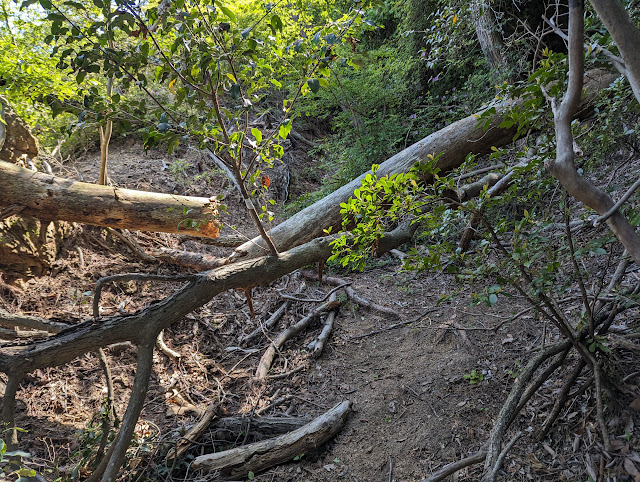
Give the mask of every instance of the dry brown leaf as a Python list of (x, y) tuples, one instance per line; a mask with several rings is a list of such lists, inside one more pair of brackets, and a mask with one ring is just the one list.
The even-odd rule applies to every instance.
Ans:
[(640, 475), (640, 473), (631, 459), (627, 458), (625, 458), (623, 466), (627, 473), (635, 478), (636, 476)]

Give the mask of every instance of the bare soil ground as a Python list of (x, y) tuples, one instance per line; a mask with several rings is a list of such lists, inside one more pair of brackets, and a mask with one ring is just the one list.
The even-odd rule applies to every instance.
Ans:
[[(512, 315), (528, 307), (523, 299), (503, 298), (493, 307), (471, 306), (469, 289), (452, 302), (437, 304), (440, 297), (458, 288), (451, 276), (443, 274), (410, 274), (400, 270), (400, 260), (385, 254), (361, 274), (328, 267), (328, 274), (346, 279), (361, 297), (392, 309), (398, 314), (392, 317), (346, 302), (338, 314), (330, 340), (321, 357), (312, 359), (306, 346), (320, 332), (319, 322), (285, 345), (272, 367), (268, 384), (256, 384), (252, 375), (270, 339), (316, 306), (312, 303), (294, 303), (277, 326), (248, 347), (238, 347), (238, 337), (254, 329), (283, 302), (276, 289), (292, 294), (305, 282), (301, 297), (322, 299), (329, 289), (294, 273), (269, 286), (253, 290), (256, 318), (252, 320), (242, 293), (225, 293), (165, 331), (165, 341), (182, 356), (175, 360), (159, 352), (155, 355), (154, 373), (124, 480), (216, 480), (215, 475), (189, 472), (184, 461), (167, 465), (162, 456), (198, 418), (193, 412), (179, 413), (179, 408), (205, 407), (218, 397), (227, 415), (249, 414), (283, 398), (264, 415), (315, 416), (348, 398), (355, 408), (342, 432), (332, 442), (287, 464), (256, 475), (254, 481), (414, 481), (481, 448), (521, 367), (540, 347), (559, 338), (529, 312), (506, 324)], [(521, 413), (509, 437), (519, 429), (525, 434), (507, 456), (500, 480), (638, 480), (640, 419), (632, 392), (607, 401), (609, 431), (615, 438), (612, 452), (604, 456), (595, 418), (594, 397), (591, 387), (564, 409), (555, 430), (541, 442), (533, 434), (549, 412), (563, 379), (552, 377)], [(90, 353), (68, 365), (31, 374), (19, 392), (23, 449), (34, 453), (33, 465), (65, 480), (84, 454), (96, 449), (96, 423), (89, 422), (99, 411), (107, 389), (96, 356)], [(91, 295), (98, 277), (125, 272), (176, 273), (185, 268), (139, 262), (126, 246), (99, 228), (86, 226), (67, 242), (52, 275), (13, 286), (2, 285), (1, 304), (7, 309), (76, 323), (90, 316)], [(210, 165), (204, 154), (189, 149), (169, 156), (157, 150), (144, 154), (138, 141), (125, 139), (112, 145), (110, 177), (115, 184), (129, 188), (199, 195), (225, 193), (230, 215), (222, 221), (250, 238), (254, 232), (229, 184), (218, 174), (207, 176)], [(174, 291), (178, 284), (116, 283), (103, 293), (103, 313), (132, 312)], [(114, 374), (118, 414), (122, 416), (135, 372), (135, 346), (110, 347), (107, 355)], [(221, 255), (226, 251), (173, 235), (137, 233), (138, 241), (149, 251), (162, 245)], [(190, 451), (185, 461), (196, 455), (221, 450), (254, 438), (253, 433), (226, 436), (213, 428)], [(617, 346), (615, 372), (608, 375), (638, 389), (637, 352)], [(96, 180), (99, 154), (89, 153), (59, 167), (62, 175), (88, 181)], [(297, 151), (290, 166), (293, 172), (290, 199), (319, 185), (294, 183), (318, 162)], [(482, 467), (475, 465), (456, 473), (451, 480), (479, 480)], [(638, 312), (632, 311), (620, 323), (632, 323)], [(390, 330), (392, 324), (414, 320)]]

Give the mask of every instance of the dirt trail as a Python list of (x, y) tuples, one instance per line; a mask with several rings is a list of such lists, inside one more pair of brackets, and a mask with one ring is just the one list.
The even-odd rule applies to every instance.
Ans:
[[(288, 394), (287, 402), (268, 411), (265, 415), (315, 416), (346, 398), (352, 401), (355, 409), (343, 431), (318, 453), (300, 454), (299, 460), (257, 475), (254, 480), (365, 481), (418, 481), (440, 467), (480, 449), (521, 366), (541, 344), (554, 341), (528, 313), (494, 333), (490, 330), (527, 306), (515, 299), (502, 298), (495, 307), (469, 306), (469, 292), (448, 303), (437, 304), (442, 295), (457, 289), (450, 275), (417, 275), (400, 272), (400, 261), (387, 254), (360, 274), (328, 267), (329, 274), (347, 279), (360, 296), (397, 311), (397, 317), (386, 317), (348, 302), (342, 307), (329, 342), (320, 358), (312, 359), (305, 347), (319, 331), (318, 323), (285, 345), (270, 371), (275, 375), (301, 368), (290, 375), (259, 386), (252, 381), (253, 372), (270, 338), (314, 307), (310, 304), (294, 304), (274, 330), (250, 347), (256, 351), (227, 350), (238, 345), (238, 336), (252, 331), (263, 317), (283, 303), (274, 287), (293, 294), (303, 281), (299, 275), (290, 275), (268, 287), (254, 289), (257, 320), (250, 319), (244, 298), (238, 293), (225, 293), (165, 331), (165, 342), (183, 355), (176, 360), (157, 353), (146, 406), (138, 430), (139, 449), (158, 455), (197, 419), (194, 414), (174, 414), (178, 408), (190, 405), (204, 406), (217, 396), (224, 396), (224, 408), (229, 414), (250, 412)], [(42, 468), (61, 465), (59, 475), (69, 475), (82, 450), (93, 446), (75, 434), (99, 410), (105, 384), (95, 356), (87, 355), (66, 366), (29, 375), (18, 396), (23, 402), (18, 424), (28, 430), (24, 448), (33, 452)], [(138, 271), (169, 273), (180, 270), (174, 266), (141, 264), (126, 248), (99, 228), (88, 227), (68, 242), (51, 277), (28, 281), (21, 289), (3, 287), (2, 304), (10, 309), (77, 322), (89, 316), (91, 293), (96, 279), (109, 274)], [(157, 151), (144, 155), (135, 141), (114, 142), (110, 175), (115, 184), (126, 187), (198, 195), (226, 192), (229, 215), (224, 221), (249, 238), (254, 234), (237, 197), (221, 175), (206, 176), (206, 159), (196, 151), (183, 151), (169, 157)], [(502, 480), (585, 480), (593, 464), (585, 445), (591, 420), (586, 425), (563, 428), (545, 441), (549, 450), (526, 436), (507, 457)], [(125, 283), (108, 288), (102, 299), (104, 314), (131, 312), (169, 293), (178, 286)], [(135, 349), (126, 346), (108, 350), (119, 399), (117, 409), (122, 416), (135, 371)], [(543, 420), (557, 387), (552, 379), (520, 417), (516, 428), (529, 433), (534, 420)], [(139, 459), (137, 469), (153, 480), (182, 480), (184, 466), (174, 467), (173, 479), (159, 457)], [(97, 178), (98, 154), (87, 154), (81, 160), (63, 165), (62, 174), (84, 180)], [(145, 248), (180, 246), (177, 236), (140, 233), (137, 238)], [(229, 442), (214, 442), (215, 431), (207, 433), (192, 455), (228, 447)], [(322, 298), (330, 288), (306, 280), (305, 297)], [(189, 240), (181, 247), (219, 255), (224, 251)], [(459, 473), (456, 480), (478, 480), (481, 467), (475, 465)], [(312, 159), (298, 158), (297, 173), (314, 165)], [(394, 329), (385, 329), (401, 320), (418, 320)], [(189, 473), (190, 480), (215, 480), (206, 476)], [(291, 186), (290, 193), (302, 192), (310, 187)], [(585, 410), (589, 395), (573, 410)], [(194, 175), (201, 175), (196, 182), (187, 181)], [(581, 437), (576, 451), (576, 433)]]

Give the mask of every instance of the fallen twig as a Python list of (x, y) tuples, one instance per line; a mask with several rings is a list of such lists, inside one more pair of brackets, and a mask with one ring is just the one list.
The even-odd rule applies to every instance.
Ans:
[(405, 321), (393, 324), (387, 327), (369, 332), (368, 333), (352, 337), (349, 339), (360, 339), (371, 336), (388, 331), (414, 323), (421, 320), (428, 315), (428, 314), (438, 310), (437, 308), (433, 308), (424, 312), (420, 315), (410, 320)]
[(284, 314), (290, 305), (290, 301), (287, 301), (281, 305), (265, 322), (260, 324), (261, 325), (247, 335), (240, 337), (239, 342), (240, 346), (246, 346), (256, 338), (262, 333), (270, 329)]
[(164, 340), (164, 329), (158, 335), (156, 342), (156, 347), (169, 358), (176, 359), (181, 358), (182, 355), (178, 352), (174, 350), (167, 346)]
[(301, 302), (323, 302), (330, 298), (335, 292), (352, 284), (352, 282), (346, 282), (341, 284), (335, 288), (329, 291), (324, 297), (320, 299), (302, 298), (298, 298), (294, 296), (290, 295), (283, 294), (279, 289), (276, 290), (282, 298), (287, 300)]
[[(318, 336), (317, 339), (310, 343), (308, 347), (312, 354), (312, 356), (316, 358), (319, 357), (323, 350), (326, 342), (333, 328), (333, 324), (336, 314), (335, 310), (328, 313), (325, 323), (321, 332)], [(335, 293), (332, 293), (328, 301), (336, 301), (336, 297)]]
[(330, 301), (325, 303), (313, 311), (308, 315), (284, 331), (272, 342), (263, 355), (256, 370), (255, 377), (260, 380), (265, 379), (278, 349), (288, 340), (294, 337), (309, 325), (315, 317), (324, 312), (330, 311), (340, 306), (340, 303), (336, 301)]
[[(352, 302), (378, 312), (386, 316), (391, 316), (397, 318), (403, 318), (397, 311), (374, 303), (359, 296), (351, 286), (347, 286), (351, 284), (335, 277), (323, 276), (323, 280), (330, 284), (337, 285), (344, 285), (347, 296), (351, 299)], [(307, 278), (317, 281), (319, 280), (318, 274), (303, 270), (302, 275)]]
[(182, 457), (193, 443), (195, 443), (209, 426), (216, 416), (219, 415), (220, 405), (220, 401), (216, 401), (209, 404), (202, 416), (195, 425), (186, 432), (184, 436), (180, 438), (175, 447), (168, 452), (167, 459), (170, 460)]
[(255, 410), (254, 414), (258, 415), (261, 415), (265, 413), (269, 410), (275, 407), (295, 398), (293, 395), (285, 395), (285, 396), (278, 398), (270, 403), (270, 404), (260, 409)]
[(0, 325), (14, 327), (21, 327), (44, 331), (48, 333), (58, 333), (67, 328), (72, 326), (64, 323), (54, 322), (38, 317), (26, 315), (14, 314), (0, 308)]
[(460, 460), (446, 465), (427, 478), (422, 480), (421, 482), (438, 482), (444, 479), (454, 473), (471, 465), (483, 462), (485, 459), (487, 454), (486, 450), (482, 450), (470, 456)]
[(125, 229), (121, 232), (113, 228), (107, 227), (107, 231), (121, 240), (126, 244), (135, 255), (143, 261), (151, 263), (155, 263), (157, 261), (155, 257), (146, 253), (143, 249), (130, 233), (129, 231)]

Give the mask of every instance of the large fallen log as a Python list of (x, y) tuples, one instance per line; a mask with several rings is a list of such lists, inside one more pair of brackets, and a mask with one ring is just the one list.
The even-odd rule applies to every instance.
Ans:
[[(505, 113), (522, 100), (510, 100), (494, 106), (496, 110), (488, 126), (480, 126), (478, 118), (484, 111), (472, 115), (453, 123), (415, 143), (382, 163), (376, 174), (382, 176), (408, 172), (415, 164), (428, 158), (429, 155), (438, 156), (437, 167), (446, 172), (460, 166), (469, 154), (480, 154), (489, 152), (493, 146), (502, 146), (511, 142), (517, 127), (504, 128), (500, 127)], [(271, 230), (271, 238), (279, 251), (288, 249), (323, 235), (323, 230), (332, 227), (336, 230), (341, 227), (340, 204), (347, 201), (356, 189), (360, 187), (362, 179), (372, 171), (369, 171), (310, 206), (292, 216)], [(583, 97), (583, 107), (588, 105), (602, 88), (606, 87), (617, 77), (608, 72), (597, 70), (585, 74), (585, 93)], [(247, 256), (254, 257), (267, 254), (268, 250), (259, 236), (238, 247), (234, 253), (235, 257)]]
[(215, 238), (218, 234), (218, 225), (215, 219), (215, 204), (209, 198), (182, 196), (124, 189), (81, 182), (32, 171), (0, 160), (0, 206), (18, 205), (25, 207), (19, 215), (36, 218), (46, 221), (62, 220), (123, 229), (187, 234), (194, 236)]
[(192, 463), (192, 469), (210, 471), (221, 470), (221, 477), (228, 478), (247, 477), (250, 471), (256, 473), (276, 465), (293, 460), (297, 457), (316, 449), (337, 434), (343, 426), (350, 411), (350, 402), (345, 400), (308, 424), (292, 432), (270, 439), (220, 452), (197, 457)]

